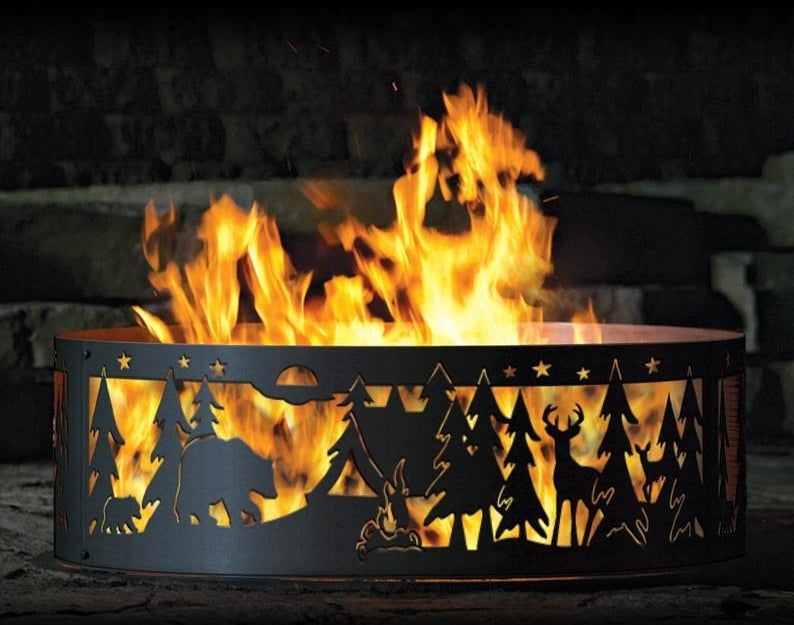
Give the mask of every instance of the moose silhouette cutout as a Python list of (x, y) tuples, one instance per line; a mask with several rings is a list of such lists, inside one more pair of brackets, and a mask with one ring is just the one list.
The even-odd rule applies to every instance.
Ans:
[[(552, 422), (548, 417), (558, 409), (555, 405), (547, 404), (542, 416), (546, 431), (554, 441), (554, 452), (555, 462), (553, 472), (553, 482), (556, 492), (556, 505), (554, 526), (551, 541), (554, 546), (558, 544), (561, 516), (564, 504), (568, 502), (570, 514), (570, 546), (580, 546), (587, 543), (597, 508), (596, 485), (601, 473), (595, 468), (579, 464), (571, 455), (571, 440), (581, 432), (581, 425), (585, 417), (582, 407), (577, 403), (574, 409), (576, 419), (573, 423), (569, 414), (565, 430), (558, 427), (559, 417)], [(589, 510), (581, 544), (579, 542), (577, 530), (577, 509), (580, 502)]]
[(180, 522), (187, 522), (192, 515), (199, 524), (209, 515), (209, 507), (222, 501), (231, 525), (245, 521), (244, 517), (255, 523), (262, 522), (259, 508), (251, 499), (252, 491), (266, 498), (276, 498), (272, 460), (261, 457), (240, 439), (224, 440), (211, 436), (197, 439), (185, 447), (182, 456), (180, 470), (180, 485), (176, 505)]

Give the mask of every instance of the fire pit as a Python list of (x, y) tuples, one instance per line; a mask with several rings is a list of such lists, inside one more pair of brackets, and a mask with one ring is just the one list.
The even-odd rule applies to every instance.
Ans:
[[(643, 326), (603, 326), (603, 344), (575, 345), (570, 324), (543, 324), (550, 343), (541, 346), (331, 347), (164, 344), (152, 342), (141, 328), (66, 333), (57, 338), (55, 554), (59, 560), (85, 566), (146, 572), (245, 576), (492, 577), (522, 578), (653, 571), (735, 557), (743, 553), (744, 475), (741, 422), (743, 340), (732, 332)], [(229, 420), (238, 420), (238, 435), (226, 439), (212, 429)], [(274, 424), (257, 416), (258, 404), (285, 416)], [(289, 436), (287, 420), (301, 420)]]
[[(179, 257), (174, 209), (162, 217), (149, 205), (142, 241), (156, 292), (170, 294), (171, 321), (135, 306), (141, 326), (62, 333), (55, 337), (54, 467), (55, 558), (66, 565), (138, 573), (224, 576), (462, 580), (560, 578), (657, 572), (736, 557), (744, 553), (745, 473), (742, 427), (744, 337), (728, 330), (596, 323), (591, 309), (569, 321), (542, 320), (543, 279), (551, 271), (550, 244), (554, 223), (515, 185), (519, 175), (543, 176), (538, 157), (521, 146), (523, 138), (486, 108), (483, 95), (462, 87), (459, 96), (445, 96), (449, 115), (440, 126), (424, 117), (414, 160), (393, 188), (398, 214), (393, 229), (367, 228), (351, 217), (326, 229), (325, 236), (351, 254), (358, 274), (337, 276), (325, 284), (323, 295), (310, 294), (311, 275), (298, 273), (281, 247), (276, 224), (256, 207), (246, 214), (225, 197), (214, 203), (198, 227), (201, 249)], [(470, 217), (465, 233), (426, 228), (424, 206), (438, 184), (445, 199), (455, 197)], [(475, 133), (504, 142), (490, 153)], [(324, 209), (321, 188), (306, 189)], [(239, 276), (247, 284), (251, 297), (242, 299)]]

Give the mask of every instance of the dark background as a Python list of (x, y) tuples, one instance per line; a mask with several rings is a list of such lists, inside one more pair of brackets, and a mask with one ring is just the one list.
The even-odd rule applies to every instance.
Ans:
[(549, 183), (568, 188), (644, 178), (758, 176), (767, 156), (789, 151), (794, 143), (794, 18), (784, 2), (778, 10), (754, 3), (705, 10), (692, 7), (614, 8), (548, 7), (548, 3), (505, 6), (393, 8), (379, 4), (359, 9), (297, 6), (269, 8), (160, 9), (143, 6), (90, 10), (75, 8), (15, 10), (0, 22), (0, 189), (212, 179), (251, 179), (318, 176), (391, 177), (402, 174), (402, 163), (420, 109), (436, 117), (442, 112), (442, 91), (456, 91), (460, 82), (485, 85), (490, 106), (524, 132), (549, 169)]

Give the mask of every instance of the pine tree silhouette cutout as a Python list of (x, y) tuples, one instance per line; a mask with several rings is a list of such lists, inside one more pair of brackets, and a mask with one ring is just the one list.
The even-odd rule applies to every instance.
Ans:
[(735, 503), (729, 499), (728, 489), (728, 464), (727, 455), (731, 446), (728, 434), (725, 401), (725, 389), (724, 380), (720, 380), (719, 384), (718, 407), (718, 443), (717, 494), (719, 515), (717, 531), (718, 535), (731, 534), (734, 530), (734, 515)]
[(101, 378), (94, 413), (90, 430), (91, 434), (96, 436), (96, 446), (89, 467), (89, 475), (96, 478), (87, 501), (89, 523), (93, 524), (94, 530), (101, 525), (103, 517), (104, 507), (108, 499), (113, 497), (113, 478), (118, 479), (118, 468), (115, 461), (115, 455), (112, 445), (119, 446), (124, 445), (124, 440), (117, 426), (107, 383), (106, 368), (102, 367)]
[(469, 487), (473, 493), (480, 494), (479, 507), (482, 512), (478, 545), (483, 546), (494, 541), (494, 534), (490, 510), (503, 479), (495, 453), (503, 448), (500, 439), (493, 427), (492, 418), (507, 421), (496, 403), (486, 372), (483, 370), (466, 414), (471, 429), (468, 435), (469, 452), (471, 453)]
[[(669, 392), (668, 394), (660, 430), (657, 440), (657, 445), (664, 447), (663, 451), (662, 460), (664, 467), (664, 475), (671, 478), (677, 475), (680, 466), (678, 460), (678, 454), (680, 447), (680, 438), (676, 422), (676, 417)], [(669, 482), (673, 479), (666, 479), (665, 482)], [(669, 485), (666, 483), (662, 487)]]
[(747, 507), (746, 494), (746, 480), (747, 474), (745, 460), (746, 456), (745, 441), (741, 431), (742, 427), (742, 421), (740, 417), (739, 407), (744, 404), (743, 381), (743, 374), (736, 374), (723, 380), (730, 385), (735, 403), (735, 408), (730, 413), (731, 422), (736, 430), (734, 440), (738, 441), (735, 458), (737, 475), (734, 500), (735, 516), (734, 531), (744, 533), (746, 529), (745, 524), (746, 519), (745, 515)]
[(549, 519), (539, 499), (530, 474), (530, 468), (536, 464), (527, 439), (540, 442), (540, 437), (534, 429), (522, 394), (520, 391), (506, 431), (512, 435), (512, 441), (505, 457), (505, 467), (511, 469), (499, 497), (498, 509), (502, 517), (496, 529), (496, 539), (506, 531), (519, 526), (519, 539), (527, 539), (526, 522), (540, 535), (545, 538), (547, 534), (544, 525), (548, 525)]
[(696, 536), (698, 529), (696, 525), (702, 521), (697, 517), (702, 507), (703, 489), (701, 471), (701, 454), (702, 450), (697, 427), (702, 421), (702, 416), (698, 403), (690, 368), (686, 383), (678, 420), (683, 423), (683, 430), (681, 436), (681, 451), (683, 455), (679, 481), (683, 502), (677, 521), (676, 535)]
[(471, 431), (464, 412), (458, 401), (454, 400), (450, 405), (446, 417), (442, 422), (437, 437), (442, 442), (442, 450), (436, 458), (435, 465), (441, 469), (441, 474), (433, 485), (433, 492), (444, 495), (425, 517), (424, 522), (427, 526), (437, 519), (454, 515), (449, 546), (459, 549), (466, 549), (466, 545), (462, 514), (471, 514), (479, 510), (487, 499), (487, 494), (481, 493), (470, 487), (470, 481), (475, 464), (472, 459), (470, 435)]
[(352, 460), (360, 475), (371, 491), (377, 493), (381, 491), (385, 478), (379, 468), (373, 461), (362, 435), (357, 414), (366, 411), (373, 402), (362, 377), (358, 375), (345, 398), (340, 402), (340, 406), (351, 406), (341, 419), (348, 423), (339, 437), (329, 450), (328, 454), (331, 458), (328, 470), (311, 492), (316, 493), (328, 494), (343, 473), (348, 460)]
[(438, 432), (447, 415), (454, 400), (455, 388), (443, 366), (439, 362), (429, 377), (420, 394), (420, 398), (426, 400), (425, 406), (420, 416), (422, 425), (420, 431), (414, 432), (412, 441), (413, 455), (417, 460), (413, 463), (422, 467), (414, 467), (406, 465), (406, 476), (415, 476), (415, 469), (419, 468), (423, 471), (416, 481), (408, 481), (408, 486), (417, 494), (428, 495), (434, 487), (435, 482), (439, 479), (438, 467), (435, 461), (439, 452), (439, 443)]
[(224, 410), (223, 406), (219, 404), (209, 388), (207, 377), (204, 375), (200, 388), (193, 401), (197, 408), (190, 420), (195, 425), (189, 438), (188, 443), (195, 439), (210, 436), (215, 436), (214, 424), (219, 422), (213, 410)]
[(468, 415), (472, 416), (477, 415), (483, 415), (489, 422), (491, 417), (501, 423), (507, 423), (510, 421), (504, 415), (497, 402), (486, 371), (482, 369), (478, 382), (467, 411)]
[(680, 466), (678, 460), (678, 451), (680, 447), (680, 438), (676, 422), (676, 415), (668, 392), (659, 435), (656, 442), (657, 446), (663, 447), (662, 457), (659, 461), (660, 468), (664, 478), (661, 484), (653, 513), (652, 529), (661, 542), (670, 542), (674, 531), (675, 521), (682, 503), (682, 499), (679, 495), (679, 480)]
[(154, 424), (160, 431), (156, 444), (149, 457), (152, 462), (159, 459), (160, 463), (144, 494), (142, 502), (143, 507), (159, 502), (158, 507), (147, 526), (149, 529), (159, 523), (178, 521), (175, 504), (179, 480), (179, 464), (183, 448), (182, 440), (191, 430), (185, 418), (173, 374), (173, 369), (169, 368), (162, 396), (153, 420)]
[(601, 418), (607, 421), (607, 429), (597, 451), (598, 458), (608, 455), (598, 483), (600, 491), (609, 498), (604, 500), (602, 510), (604, 517), (597, 529), (597, 535), (608, 536), (624, 531), (636, 542), (641, 543), (645, 542), (644, 529), (648, 519), (636, 496), (626, 461), (626, 454), (633, 455), (633, 451), (625, 429), (625, 423), (635, 425), (639, 423), (628, 401), (617, 359), (614, 359), (607, 390), (599, 414)]

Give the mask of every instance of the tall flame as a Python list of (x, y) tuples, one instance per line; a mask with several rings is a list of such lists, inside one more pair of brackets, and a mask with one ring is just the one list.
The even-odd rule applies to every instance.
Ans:
[[(544, 169), (537, 154), (525, 146), (525, 137), (500, 116), (488, 110), (484, 89), (462, 85), (457, 94), (443, 94), (447, 114), (438, 122), (423, 114), (413, 141), (413, 158), (393, 186), (395, 221), (384, 229), (363, 223), (350, 213), (339, 225), (322, 224), (321, 232), (329, 244), (342, 246), (355, 263), (355, 275), (335, 275), (323, 283), (323, 296), (308, 298), (314, 275), (297, 269), (282, 244), (277, 222), (256, 203), (244, 211), (227, 194), (211, 202), (196, 232), (200, 249), (185, 261), (178, 253), (176, 208), (161, 215), (152, 201), (146, 206), (142, 234), (144, 255), (151, 269), (149, 279), (156, 292), (169, 295), (169, 320), (139, 306), (132, 307), (140, 323), (159, 342), (279, 345), (521, 345), (548, 341), (542, 330), (543, 283), (552, 270), (551, 245), (556, 220), (542, 212), (531, 196), (521, 191), (519, 181), (525, 178), (544, 179)], [(274, 518), (300, 508), (307, 493), (328, 469), (327, 451), (341, 433), (340, 408), (311, 403), (299, 406), (261, 396), (251, 385), (212, 383), (214, 396), (226, 409), (214, 429), (218, 438), (242, 438), (259, 454), (274, 460), (279, 498), (260, 502), (264, 518)], [(132, 494), (139, 500), (157, 465), (140, 466), (140, 449), (148, 459), (159, 431), (149, 420), (149, 402), (127, 414), (120, 425), (127, 442), (117, 459), (121, 479), (113, 488), (116, 495)], [(467, 219), (464, 227), (449, 231), (427, 225), (427, 205), (437, 196)], [(597, 342), (600, 338), (592, 307), (573, 318), (578, 341)], [(142, 389), (115, 380), (110, 389), (131, 407)], [(319, 181), (304, 188), (320, 211), (332, 204)], [(180, 397), (185, 414), (190, 416), (198, 382), (185, 384)], [(440, 520), (430, 529), (439, 535), (449, 535), (448, 520)], [(541, 497), (549, 498), (549, 475), (539, 476)], [(141, 435), (126, 426), (137, 419), (150, 425)], [(345, 494), (365, 494), (366, 484), (346, 487)], [(163, 391), (161, 382), (148, 391), (157, 401)]]
[[(544, 281), (552, 271), (551, 242), (555, 224), (518, 186), (522, 176), (542, 180), (545, 172), (537, 154), (524, 146), (525, 137), (500, 116), (488, 110), (484, 89), (462, 85), (457, 95), (443, 94), (447, 113), (440, 123), (423, 114), (414, 141), (414, 157), (392, 188), (397, 218), (388, 228), (365, 225), (352, 215), (333, 228), (324, 223), (326, 240), (343, 246), (355, 261), (358, 275), (330, 277), (319, 301), (306, 301), (313, 274), (297, 271), (283, 247), (275, 220), (256, 204), (246, 213), (227, 195), (211, 203), (197, 232), (203, 250), (182, 266), (156, 243), (175, 227), (174, 209), (161, 218), (152, 202), (147, 205), (143, 233), (144, 250), (152, 271), (149, 279), (157, 292), (169, 293), (173, 321), (188, 342), (282, 344), (524, 344), (541, 339), (528, 335), (529, 322), (542, 321), (542, 309), (537, 305)], [(447, 232), (425, 225), (427, 205), (436, 193), (468, 214), (468, 227), (461, 232)], [(136, 305), (138, 319), (159, 341), (174, 342), (170, 323)], [(242, 277), (259, 321), (254, 327), (239, 322)], [(382, 304), (377, 315), (372, 312), (375, 300)]]

